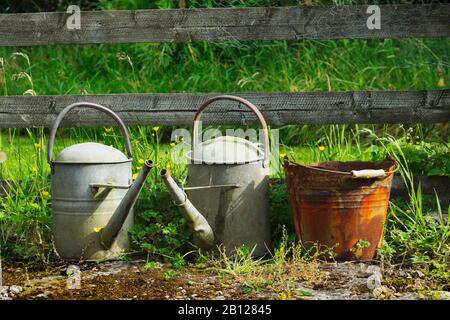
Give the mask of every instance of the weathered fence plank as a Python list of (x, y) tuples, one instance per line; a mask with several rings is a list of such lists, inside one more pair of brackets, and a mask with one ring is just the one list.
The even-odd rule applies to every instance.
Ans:
[(37, 45), (149, 42), (229, 41), (262, 40), (338, 39), (343, 38), (392, 38), (415, 37), (450, 37), (450, 4), (429, 4), (427, 5), (380, 5), (381, 28), (370, 30), (367, 26), (367, 20), (373, 13), (367, 13), (368, 5), (348, 6), (264, 7), (248, 8), (228, 8), (200, 9), (93, 11), (81, 12), (80, 29), (67, 29), (66, 22), (71, 14), (63, 12), (12, 14), (0, 14), (0, 46), (28, 46)]
[[(370, 91), (315, 93), (235, 93), (240, 96), (248, 99), (259, 107), (269, 124), (276, 125), (292, 124), (397, 123), (435, 123), (450, 121), (450, 90), (424, 90), (422, 91)], [(150, 125), (154, 124), (169, 125), (184, 125), (191, 124), (195, 112), (202, 102), (208, 98), (217, 95), (213, 93), (175, 93), (171, 94), (126, 94), (92, 95), (40, 96), (0, 96), (0, 128), (25, 127), (50, 127), (57, 114), (66, 106), (72, 103), (82, 101), (98, 103), (111, 108), (129, 125)], [(207, 110), (202, 117), (206, 124), (256, 124), (256, 117), (236, 102), (218, 101), (215, 106)], [(97, 126), (114, 124), (109, 118), (100, 113), (87, 109), (77, 109), (70, 113), (62, 125), (69, 126)]]

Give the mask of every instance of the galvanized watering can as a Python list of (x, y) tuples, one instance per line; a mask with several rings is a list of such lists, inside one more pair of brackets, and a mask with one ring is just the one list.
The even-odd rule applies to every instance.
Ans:
[[(195, 116), (192, 137), (192, 149), (186, 156), (190, 162), (188, 169), (188, 187), (183, 190), (177, 185), (166, 170), (161, 171), (161, 175), (176, 204), (180, 209), (194, 233), (193, 242), (201, 248), (208, 250), (220, 245), (224, 246), (227, 254), (233, 253), (235, 249), (244, 245), (253, 249), (253, 256), (261, 256), (267, 253), (270, 246), (270, 233), (269, 214), (270, 210), (269, 197), (269, 187), (267, 178), (268, 155), (269, 151), (267, 125), (262, 115), (255, 105), (246, 100), (239, 97), (223, 95), (212, 98), (201, 105)], [(217, 100), (229, 100), (238, 102), (249, 108), (257, 115), (262, 129), (263, 148), (243, 138), (227, 136), (220, 137), (199, 143), (199, 122), (201, 114), (206, 107)], [(188, 192), (187, 196), (184, 190)]]
[[(75, 103), (66, 107), (58, 116), (51, 130), (48, 143), (47, 158), (51, 167), (52, 177), (52, 194), (53, 232), (56, 249), (62, 258), (68, 260), (93, 260), (114, 259), (129, 247), (128, 231), (133, 223), (133, 206), (153, 165), (152, 161), (145, 161), (139, 174), (134, 182), (132, 182), (132, 155), (131, 146), (127, 130), (123, 122), (114, 112), (103, 106), (91, 103)], [(127, 156), (117, 149), (102, 144), (90, 142), (73, 145), (62, 150), (53, 161), (52, 155), (56, 132), (61, 122), (68, 112), (77, 107), (86, 107), (95, 109), (111, 116), (119, 126), (125, 141)]]

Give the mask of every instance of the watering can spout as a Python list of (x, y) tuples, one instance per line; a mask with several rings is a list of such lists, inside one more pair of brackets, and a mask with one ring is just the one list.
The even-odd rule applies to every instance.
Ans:
[(112, 217), (109, 222), (101, 231), (101, 240), (102, 244), (106, 249), (110, 248), (115, 239), (122, 227), (126, 219), (137, 199), (148, 175), (150, 171), (153, 167), (153, 162), (149, 160), (146, 160), (143, 165), (138, 175), (135, 180), (132, 184), (119, 205), (116, 209)]
[(167, 170), (163, 169), (160, 174), (173, 199), (174, 203), (178, 206), (182, 214), (185, 218), (189, 226), (193, 231), (196, 238), (200, 241), (199, 245), (204, 249), (210, 249), (214, 244), (214, 234), (212, 229), (203, 215), (198, 211), (187, 197), (186, 193), (177, 185)]

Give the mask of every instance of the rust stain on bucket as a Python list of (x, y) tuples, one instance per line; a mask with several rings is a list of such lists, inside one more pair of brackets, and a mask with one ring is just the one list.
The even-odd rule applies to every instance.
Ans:
[[(306, 166), (290, 162), (286, 157), (284, 167), (291, 206), (294, 225), (297, 235), (305, 244), (318, 242), (321, 246), (336, 247), (337, 260), (371, 259), (375, 257), (377, 249), (382, 239), (394, 169), (396, 165), (394, 160), (388, 159), (381, 163), (367, 162), (332, 162), (316, 163)], [(354, 178), (351, 173), (352, 170), (364, 170), (366, 169), (376, 170), (383, 169), (386, 173), (384, 177), (372, 178)], [(369, 247), (357, 246), (363, 241), (369, 242)]]

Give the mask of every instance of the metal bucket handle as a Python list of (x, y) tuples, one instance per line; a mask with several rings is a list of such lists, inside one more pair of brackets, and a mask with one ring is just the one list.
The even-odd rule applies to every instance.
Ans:
[(80, 107), (86, 107), (98, 110), (108, 115), (113, 118), (118, 125), (124, 138), (126, 151), (129, 159), (133, 158), (132, 157), (132, 153), (131, 144), (129, 136), (127, 129), (125, 125), (118, 115), (108, 108), (98, 104), (86, 102), (78, 102), (70, 105), (64, 108), (60, 113), (56, 119), (50, 132), (48, 143), (47, 154), (47, 160), (50, 165), (52, 161), (53, 148), (55, 140), (57, 130), (61, 122), (68, 112), (75, 108)]
[[(287, 165), (292, 164), (298, 166), (304, 167), (310, 169), (325, 172), (337, 174), (348, 175), (352, 176), (355, 179), (364, 179), (377, 178), (381, 178), (394, 173), (398, 170), (400, 166), (395, 160), (390, 157), (384, 160), (390, 160), (394, 161), (395, 166), (393, 170), (389, 171), (384, 171), (383, 169), (377, 170), (368, 169), (366, 170), (353, 170), (349, 172), (343, 171), (333, 170), (327, 169), (311, 166), (300, 164), (288, 159), (286, 155), (283, 159), (286, 166)], [(383, 174), (380, 174), (376, 171), (383, 171)]]
[(260, 125), (262, 129), (263, 137), (263, 144), (264, 160), (263, 165), (265, 168), (268, 164), (269, 156), (268, 158), (269, 148), (269, 140), (268, 133), (267, 124), (262, 114), (256, 106), (247, 100), (243, 98), (237, 96), (227, 95), (220, 95), (210, 99), (206, 101), (200, 106), (195, 115), (194, 119), (192, 137), (192, 153), (197, 146), (198, 142), (198, 126), (201, 114), (206, 107), (212, 103), (218, 100), (227, 100), (236, 101), (244, 105), (253, 111), (256, 115), (259, 121)]

